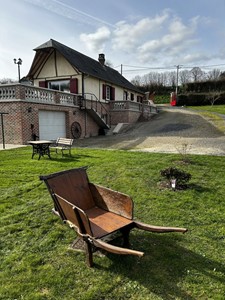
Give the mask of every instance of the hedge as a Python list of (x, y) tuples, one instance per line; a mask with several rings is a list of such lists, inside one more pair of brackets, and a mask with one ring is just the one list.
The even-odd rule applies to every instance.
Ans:
[(225, 81), (224, 79), (222, 80), (210, 80), (206, 81), (194, 82), (188, 83), (183, 86), (183, 91), (186, 93), (207, 93), (211, 91), (225, 91)]
[[(177, 106), (193, 106), (212, 105), (211, 100), (213, 96), (213, 93), (186, 93), (184, 94), (179, 94), (177, 98)], [(219, 92), (219, 99), (214, 102), (218, 105), (221, 104), (225, 104), (225, 92), (221, 92), (220, 94)]]

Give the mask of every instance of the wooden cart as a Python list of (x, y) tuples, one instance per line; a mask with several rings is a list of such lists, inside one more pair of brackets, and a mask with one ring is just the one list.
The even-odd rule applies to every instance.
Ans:
[[(162, 233), (171, 232), (179, 232), (184, 233), (188, 230), (186, 228), (168, 227), (161, 227), (142, 223), (133, 219), (133, 200), (127, 195), (93, 183), (89, 182), (85, 167), (81, 168), (67, 170), (40, 177), (46, 184), (54, 202), (54, 213), (61, 217), (62, 220), (75, 230), (79, 237), (81, 237), (85, 243), (86, 249), (87, 266), (93, 266), (93, 246), (116, 254), (123, 254), (136, 255), (140, 257), (145, 253), (135, 250), (129, 249), (129, 231), (136, 228), (152, 232)], [(114, 246), (105, 241), (104, 238), (118, 231), (122, 233), (124, 241), (123, 247)]]

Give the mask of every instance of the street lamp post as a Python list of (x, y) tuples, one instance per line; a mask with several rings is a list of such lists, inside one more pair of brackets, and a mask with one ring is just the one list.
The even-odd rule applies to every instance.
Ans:
[(19, 83), (20, 81), (20, 65), (22, 65), (22, 59), (20, 58), (17, 60), (15, 57), (14, 59), (14, 63), (18, 65), (18, 73)]

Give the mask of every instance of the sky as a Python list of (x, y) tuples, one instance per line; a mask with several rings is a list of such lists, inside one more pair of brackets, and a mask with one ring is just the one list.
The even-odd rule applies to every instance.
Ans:
[(105, 54), (106, 62), (123, 74), (129, 81), (139, 74), (141, 76), (150, 72), (173, 71), (178, 66), (182, 69), (189, 69), (193, 67), (200, 67), (206, 70), (216, 69), (225, 70), (225, 0), (120, 0), (7, 0), (0, 0), (0, 79), (7, 78), (18, 80), (18, 65), (14, 64), (13, 58), (22, 58), (22, 64), (20, 68), (22, 77), (27, 75), (31, 66), (35, 53), (34, 49), (49, 40), (53, 39), (86, 55), (97, 60), (99, 52)]

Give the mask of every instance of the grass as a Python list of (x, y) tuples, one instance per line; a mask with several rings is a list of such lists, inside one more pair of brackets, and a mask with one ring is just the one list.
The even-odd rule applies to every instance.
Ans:
[(225, 116), (225, 105), (209, 105), (205, 106), (192, 106), (191, 108), (195, 110), (197, 110), (209, 112), (213, 113), (224, 114)]
[(225, 105), (215, 105), (211, 106), (197, 106), (187, 107), (197, 111), (201, 115), (207, 120), (215, 126), (219, 130), (223, 133), (225, 133), (225, 119), (220, 114), (225, 115)]
[[(53, 155), (51, 160), (45, 157), (38, 161), (36, 157), (32, 160), (30, 146), (18, 149), (0, 151), (1, 181), (0, 206), (0, 255), (1, 259), (0, 270), (0, 300), (33, 300), (108, 299), (156, 299), (224, 299), (225, 291), (225, 223), (224, 219), (225, 209), (224, 201), (225, 189), (224, 157), (210, 156), (190, 156), (188, 165), (183, 163), (179, 154), (155, 154), (124, 151), (113, 151), (89, 149), (72, 149), (72, 158)], [(91, 181), (131, 195), (135, 204), (135, 217), (144, 222), (157, 225), (187, 227), (190, 231), (184, 235), (177, 233), (157, 234), (133, 230), (130, 236), (133, 248), (145, 252), (145, 256), (141, 258), (108, 254), (102, 257), (94, 256), (95, 268), (86, 267), (84, 254), (71, 250), (70, 246), (75, 237), (74, 232), (51, 213), (52, 203), (46, 187), (39, 179), (39, 175), (43, 175), (61, 170), (88, 165), (88, 174)], [(190, 188), (182, 191), (174, 191), (162, 188), (160, 170), (171, 166), (175, 166), (191, 174)]]

